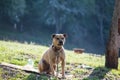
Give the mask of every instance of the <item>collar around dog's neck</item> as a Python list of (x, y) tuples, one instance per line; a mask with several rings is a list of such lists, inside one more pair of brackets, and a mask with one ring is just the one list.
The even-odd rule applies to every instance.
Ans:
[(52, 44), (52, 49), (56, 52), (60, 51), (62, 48), (63, 47), (57, 47), (53, 45)]

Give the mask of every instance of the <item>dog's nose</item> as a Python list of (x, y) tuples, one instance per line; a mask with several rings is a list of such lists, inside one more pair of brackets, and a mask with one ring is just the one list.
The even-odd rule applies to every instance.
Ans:
[(58, 42), (61, 44), (63, 44), (63, 42), (61, 41)]

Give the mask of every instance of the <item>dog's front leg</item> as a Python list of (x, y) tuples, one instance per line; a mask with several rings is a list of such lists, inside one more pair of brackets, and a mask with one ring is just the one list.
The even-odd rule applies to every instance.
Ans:
[(50, 67), (53, 77), (55, 75), (54, 71), (54, 67), (52, 62), (50, 62)]
[(65, 78), (65, 69), (64, 71), (65, 65), (65, 60), (63, 59), (61, 64), (62, 68), (62, 77)]

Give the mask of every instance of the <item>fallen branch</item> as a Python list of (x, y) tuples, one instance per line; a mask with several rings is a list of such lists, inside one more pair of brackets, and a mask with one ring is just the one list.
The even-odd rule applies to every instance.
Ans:
[(28, 73), (31, 73), (39, 75), (44, 75), (49, 77), (51, 76), (47, 74), (43, 74), (39, 73), (40, 72), (36, 69), (33, 69), (35, 68), (28, 66), (30, 65), (22, 66), (16, 65), (8, 63), (2, 62), (1, 64), (0, 62), (0, 66), (7, 67), (14, 69), (18, 69), (24, 71)]
[[(31, 73), (36, 74), (42, 76), (46, 76), (50, 78), (51, 76), (51, 75), (43, 73), (38, 73), (40, 72), (36, 69), (28, 65), (22, 66), (12, 64), (3, 62), (1, 64), (0, 62), (0, 66), (5, 67), (9, 67), (11, 69), (16, 69), (24, 71), (28, 73)], [(72, 78), (74, 76), (72, 75), (66, 75), (66, 78)], [(62, 77), (60, 73), (58, 77), (60, 80)]]

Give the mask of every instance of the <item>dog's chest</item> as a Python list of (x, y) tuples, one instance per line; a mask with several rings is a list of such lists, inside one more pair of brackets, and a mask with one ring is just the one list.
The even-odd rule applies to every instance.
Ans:
[(52, 62), (56, 64), (60, 63), (61, 59), (62, 61), (62, 56), (60, 52), (59, 54), (55, 54), (55, 55), (52, 61), (54, 61)]

